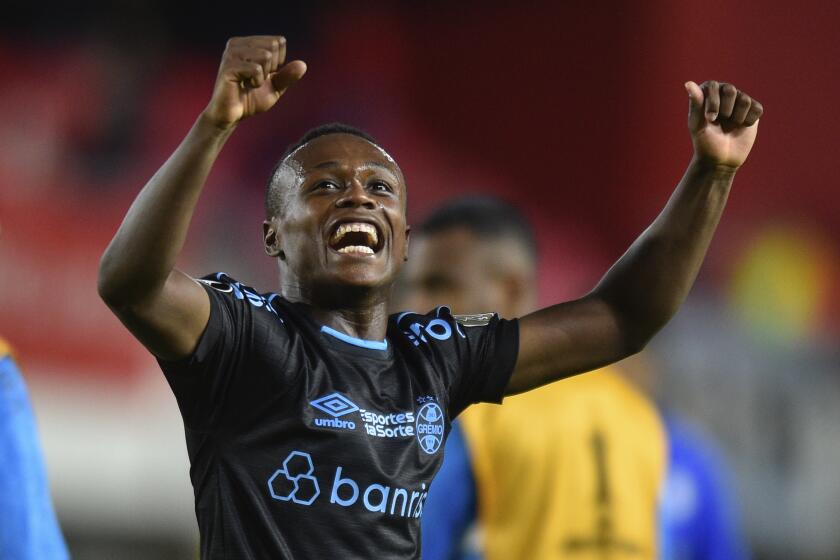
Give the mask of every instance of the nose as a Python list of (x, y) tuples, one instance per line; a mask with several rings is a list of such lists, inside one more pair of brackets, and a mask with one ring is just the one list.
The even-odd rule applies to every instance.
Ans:
[(348, 187), (336, 201), (336, 207), (341, 208), (355, 208), (360, 207), (372, 210), (376, 208), (375, 201), (370, 194), (359, 181), (353, 180)]

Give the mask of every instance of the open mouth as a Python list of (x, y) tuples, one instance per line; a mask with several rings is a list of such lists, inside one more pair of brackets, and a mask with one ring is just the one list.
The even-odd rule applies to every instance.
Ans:
[(337, 225), (329, 239), (329, 247), (338, 253), (360, 255), (375, 255), (382, 247), (382, 237), (377, 227), (373, 224), (362, 222), (344, 222)]

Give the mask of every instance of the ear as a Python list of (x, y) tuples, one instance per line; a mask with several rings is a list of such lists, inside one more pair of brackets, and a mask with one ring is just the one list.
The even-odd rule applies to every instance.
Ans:
[(407, 225), (405, 232), (405, 244), (404, 248), (403, 261), (408, 261), (409, 246), (411, 227)]
[(500, 279), (504, 293), (505, 301), (509, 302), (509, 307), (516, 310), (525, 308), (528, 309), (534, 304), (530, 301), (531, 295), (531, 280), (522, 273), (510, 271)]
[(276, 225), (273, 220), (267, 220), (263, 222), (264, 244), (264, 249), (267, 255), (271, 257), (278, 257), (283, 258), (283, 252), (280, 245), (280, 240), (277, 231)]

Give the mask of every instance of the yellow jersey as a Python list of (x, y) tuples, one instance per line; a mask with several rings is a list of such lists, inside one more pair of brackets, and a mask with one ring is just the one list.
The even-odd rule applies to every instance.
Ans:
[(502, 406), (476, 405), (464, 412), (460, 418), (475, 477), (484, 560), (598, 559), (657, 559), (659, 493), (667, 468), (667, 434), (654, 404), (613, 370), (604, 369), (557, 382), (527, 393), (507, 398)]

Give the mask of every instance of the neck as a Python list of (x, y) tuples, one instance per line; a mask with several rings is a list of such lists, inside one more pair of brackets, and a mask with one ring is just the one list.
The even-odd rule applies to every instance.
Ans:
[(280, 293), (286, 300), (307, 305), (312, 316), (318, 323), (325, 325), (345, 334), (359, 339), (380, 341), (386, 338), (388, 315), (388, 308), (390, 288), (362, 288), (351, 286), (305, 287), (293, 282), (282, 282)]

